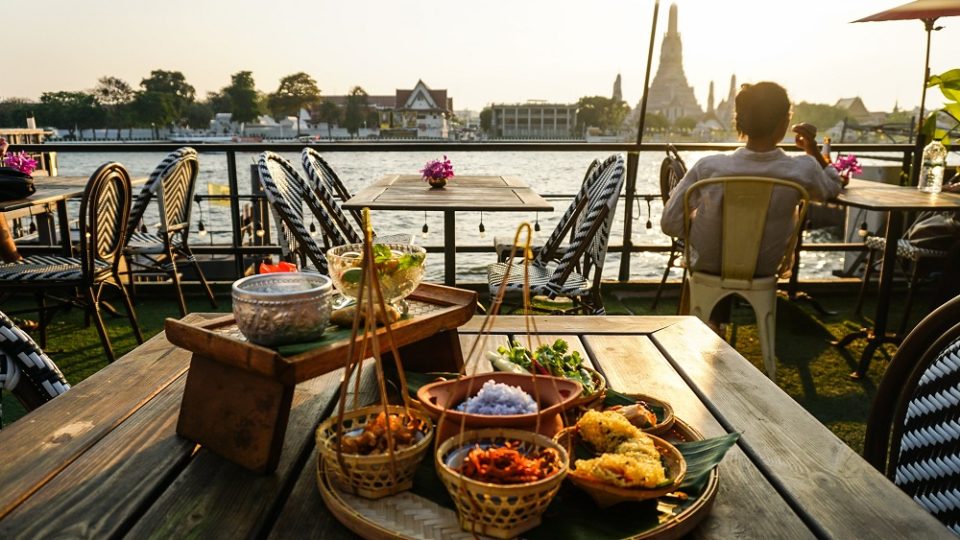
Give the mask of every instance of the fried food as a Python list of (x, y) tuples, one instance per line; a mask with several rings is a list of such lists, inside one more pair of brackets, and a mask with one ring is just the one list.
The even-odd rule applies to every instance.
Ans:
[[(389, 443), (387, 435), (388, 421), (382, 411), (376, 418), (368, 421), (359, 435), (345, 435), (342, 440), (342, 449), (344, 453), (352, 454), (367, 455), (375, 453), (384, 453), (388, 451)], [(394, 451), (398, 451), (413, 445), (418, 440), (418, 435), (425, 431), (424, 421), (413, 416), (389, 414), (389, 429), (392, 433)]]
[(620, 487), (653, 489), (667, 483), (665, 472), (660, 460), (659, 454), (655, 457), (639, 453), (621, 454), (605, 453), (596, 458), (576, 461), (574, 470), (569, 473), (582, 478), (595, 480)]
[(504, 446), (483, 449), (478, 446), (470, 450), (460, 470), (464, 476), (482, 482), (498, 484), (517, 484), (538, 481), (558, 472), (562, 465), (559, 453), (554, 448), (546, 448), (529, 457), (518, 450), (519, 443), (515, 441), (507, 441)]
[(638, 403), (626, 406), (613, 406), (606, 410), (611, 411), (615, 411), (625, 416), (631, 423), (639, 428), (644, 429), (651, 428), (657, 424), (657, 418), (655, 413), (643, 402)]
[[(346, 328), (351, 328), (356, 314), (356, 304), (333, 311), (330, 320), (335, 325)], [(386, 309), (386, 320), (391, 323), (398, 321), (401, 317), (401, 313), (393, 306), (387, 304)], [(375, 305), (376, 320), (378, 324), (384, 324), (384, 314), (379, 305)], [(366, 312), (364, 310), (360, 312), (361, 323), (365, 320)]]
[(577, 427), (582, 438), (588, 444), (598, 453), (615, 452), (617, 447), (625, 441), (645, 437), (641, 430), (632, 424), (621, 414), (611, 411), (600, 412), (593, 410), (588, 410), (577, 423)]
[(576, 461), (571, 474), (581, 478), (590, 479), (621, 487), (655, 488), (667, 482), (666, 473), (661, 460), (661, 456), (652, 439), (635, 426), (620, 412), (610, 410), (602, 412), (590, 410), (585, 413), (576, 424), (581, 438), (599, 454), (596, 458)]

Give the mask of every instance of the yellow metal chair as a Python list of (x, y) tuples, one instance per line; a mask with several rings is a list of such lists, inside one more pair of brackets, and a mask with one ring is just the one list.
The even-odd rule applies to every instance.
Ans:
[[(809, 200), (808, 192), (798, 184), (785, 180), (756, 177), (722, 177), (697, 182), (684, 194), (684, 229), (685, 251), (689, 271), (688, 284), (690, 313), (706, 322), (716, 304), (725, 297), (736, 294), (745, 299), (752, 307), (756, 317), (764, 364), (769, 378), (775, 379), (776, 368), (775, 353), (776, 298), (778, 278), (790, 270), (793, 248), (799, 235)], [(690, 201), (692, 195), (713, 186), (722, 189), (721, 264), (720, 276), (697, 271), (690, 262), (690, 250), (695, 248), (690, 239), (691, 224), (696, 218), (691, 214)], [(780, 266), (775, 275), (757, 275), (757, 263), (760, 252), (772, 194), (776, 188), (796, 191), (797, 200), (794, 205), (795, 225), (786, 246)]]

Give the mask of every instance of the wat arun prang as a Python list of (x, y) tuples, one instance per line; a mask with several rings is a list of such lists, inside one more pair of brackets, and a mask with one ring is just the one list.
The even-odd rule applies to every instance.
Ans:
[[(678, 119), (686, 117), (697, 121), (708, 120), (697, 101), (692, 87), (688, 85), (682, 66), (682, 44), (678, 26), (677, 5), (672, 3), (669, 11), (668, 28), (661, 45), (660, 59), (657, 71), (649, 91), (647, 107), (648, 113), (659, 113), (673, 123)], [(729, 128), (730, 117), (732, 112), (733, 99), (736, 93), (735, 78), (732, 78), (730, 91), (727, 100), (722, 101), (714, 113), (712, 103), (707, 115), (718, 120), (725, 128)]]

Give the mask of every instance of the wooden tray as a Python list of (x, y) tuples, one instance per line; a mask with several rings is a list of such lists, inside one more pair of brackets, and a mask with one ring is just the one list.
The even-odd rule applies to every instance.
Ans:
[[(196, 325), (172, 319), (165, 321), (166, 336), (171, 343), (193, 352), (177, 427), (177, 433), (248, 469), (261, 473), (272, 472), (278, 465), (295, 385), (345, 366), (350, 339), (350, 330), (330, 330), (317, 342), (273, 349), (247, 342), (239, 331), (232, 314)], [(423, 283), (406, 299), (411, 308), (407, 316), (392, 325), (393, 334), (405, 367), (417, 371), (459, 372), (464, 364), (457, 328), (472, 318), (476, 308), (477, 294), (471, 291)], [(389, 343), (385, 329), (380, 327), (371, 339), (378, 339), (381, 351), (389, 351)], [(386, 353), (384, 361), (393, 362)], [(360, 355), (358, 346), (353, 354)]]
[[(326, 506), (342, 524), (355, 533), (365, 538), (378, 539), (430, 540), (450, 539), (464, 540), (475, 538), (471, 533), (461, 530), (456, 511), (409, 491), (374, 501), (357, 497), (333, 487), (321, 462), (316, 472), (319, 490)], [(688, 506), (678, 511), (678, 506), (667, 499), (658, 500), (656, 508), (658, 525), (631, 537), (641, 539), (671, 540), (683, 537), (695, 528), (709, 514), (717, 494), (719, 482), (719, 471), (714, 467), (702, 493)], [(677, 418), (672, 429), (661, 436), (672, 442), (702, 440), (703, 436), (696, 430), (681, 420)]]

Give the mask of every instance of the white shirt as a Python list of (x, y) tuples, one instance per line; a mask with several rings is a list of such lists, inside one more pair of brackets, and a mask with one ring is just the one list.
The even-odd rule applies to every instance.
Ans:
[[(837, 172), (831, 165), (823, 169), (815, 158), (808, 155), (790, 157), (780, 149), (764, 152), (755, 152), (743, 147), (733, 152), (705, 157), (694, 164), (671, 193), (661, 218), (661, 228), (665, 234), (675, 237), (683, 237), (684, 230), (683, 199), (688, 189), (702, 179), (730, 176), (757, 176), (792, 181), (805, 188), (813, 201), (825, 201), (833, 198), (843, 189)], [(690, 205), (692, 210), (690, 264), (692, 269), (718, 275), (721, 269), (721, 240), (722, 188), (717, 185), (697, 191), (691, 196)], [(772, 194), (763, 238), (755, 272), (755, 276), (771, 276), (776, 274), (784, 257), (788, 241), (796, 224), (796, 215), (792, 209), (796, 204), (795, 193), (784, 188), (775, 188)]]

